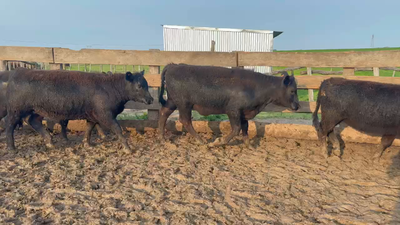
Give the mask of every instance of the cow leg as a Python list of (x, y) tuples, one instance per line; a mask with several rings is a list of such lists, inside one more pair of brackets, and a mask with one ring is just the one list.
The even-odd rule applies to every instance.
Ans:
[(18, 128), (16, 129), (22, 129), (23, 127), (23, 120), (20, 120), (17, 125), (18, 125)]
[(241, 124), (240, 113), (236, 112), (232, 113), (229, 113), (227, 114), (229, 118), (231, 127), (231, 131), (224, 139), (223, 137), (221, 142), (220, 139), (216, 139), (211, 145), (212, 146), (217, 146), (221, 145), (228, 144), (231, 139), (236, 136), (239, 135), (241, 128)]
[(130, 148), (127, 142), (126, 137), (125, 139), (122, 133), (122, 130), (117, 120), (110, 115), (111, 116), (103, 115), (99, 121), (100, 125), (110, 128), (110, 130), (116, 134), (119, 140), (122, 145), (123, 151), (128, 154), (129, 153), (131, 153)]
[(101, 139), (105, 139), (106, 137), (104, 130), (102, 129), (100, 125), (96, 123), (95, 127), (96, 127), (98, 134), (99, 135)]
[(66, 120), (62, 120), (58, 123), (61, 125), (61, 130), (62, 136), (64, 139), (64, 140), (68, 142), (67, 131), (68, 122), (70, 121)]
[(379, 158), (381, 158), (385, 150), (392, 145), (393, 142), (396, 137), (395, 135), (383, 135), (381, 139), (381, 152), (379, 156)]
[[(7, 113), (7, 112), (6, 108), (4, 108), (0, 110), (0, 121), (2, 121), (2, 125), (3, 127), (3, 124), (5, 128), (5, 124), (6, 123), (3, 123), (4, 122), (5, 122), (5, 119), (4, 120), (4, 121), (3, 121), (4, 116), (5, 117), (6, 117)], [(4, 130), (0, 131), (0, 136), (1, 134), (1, 132)]]
[(21, 118), (20, 114), (12, 114), (8, 113), (6, 120), (6, 130), (7, 148), (9, 150), (15, 150), (14, 131), (18, 123), (21, 119)]
[(91, 140), (91, 134), (96, 124), (96, 123), (89, 121), (86, 122), (87, 126), (83, 142), (84, 147), (90, 147), (91, 145), (90, 138)]
[(54, 130), (55, 122), (51, 120), (48, 118), (47, 119), (47, 130), (48, 130), (52, 133), (54, 133)]
[(183, 109), (178, 109), (179, 111), (179, 118), (180, 122), (184, 125), (185, 129), (197, 140), (202, 144), (205, 144), (205, 142), (200, 136), (194, 129), (192, 123), (191, 116), (191, 108), (187, 108)]
[(327, 135), (326, 145), (327, 153), (329, 157), (332, 155), (333, 149), (333, 144), (335, 132), (333, 131), (328, 134)]
[[(327, 153), (329, 157), (332, 155), (332, 151), (333, 147), (332, 140), (333, 138), (328, 136), (333, 133), (334, 135), (334, 130), (335, 126), (341, 122), (343, 120), (333, 115), (329, 115), (329, 113), (322, 113), (321, 120), (320, 125), (321, 123), (321, 133), (322, 141), (324, 141), (326, 146)], [(327, 138), (327, 136), (328, 137), (328, 141)]]
[(165, 106), (160, 109), (159, 114), (158, 128), (159, 130), (159, 138), (162, 140), (166, 139), (165, 138), (165, 128), (166, 122), (169, 116), (175, 111), (177, 107), (174, 105), (172, 101), (168, 100), (167, 101), (165, 105)]
[(336, 133), (336, 136), (338, 140), (340, 148), (340, 156), (339, 156), (341, 159), (344, 153), (345, 144), (343, 139), (342, 138), (340, 133)]
[(43, 117), (40, 116), (36, 114), (32, 114), (29, 118), (28, 122), (31, 127), (41, 135), (45, 142), (47, 148), (54, 148), (54, 145), (52, 144), (52, 140), (51, 136), (43, 126), (42, 123)]
[(250, 145), (250, 141), (248, 135), (248, 121), (244, 119), (242, 119), (241, 122), (241, 128), (243, 137), (243, 141), (244, 141), (246, 147), (249, 147)]

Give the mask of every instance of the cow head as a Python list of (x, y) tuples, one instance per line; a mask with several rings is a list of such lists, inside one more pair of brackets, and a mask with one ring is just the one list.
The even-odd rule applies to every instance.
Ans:
[(280, 91), (277, 103), (282, 106), (291, 108), (293, 110), (298, 110), (300, 106), (299, 103), (297, 92), (297, 86), (295, 78), (293, 74), (290, 77), (287, 72), (282, 72), (282, 76), (281, 85)]
[(152, 104), (153, 100), (154, 100), (152, 96), (150, 94), (148, 90), (148, 84), (145, 78), (144, 77), (144, 69), (143, 71), (132, 74), (131, 72), (127, 72), (125, 77), (126, 81), (126, 85), (125, 87), (127, 92), (129, 96), (129, 99), (134, 101), (141, 102), (147, 104)]

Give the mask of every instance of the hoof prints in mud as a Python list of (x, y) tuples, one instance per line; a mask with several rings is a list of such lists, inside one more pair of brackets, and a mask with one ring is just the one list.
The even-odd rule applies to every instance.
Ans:
[(132, 156), (120, 153), (118, 144), (112, 141), (99, 141), (95, 147), (84, 149), (81, 144), (82, 135), (70, 135), (71, 142), (63, 145), (60, 136), (55, 136), (56, 149), (46, 150), (40, 137), (35, 132), (25, 131), (16, 131), (18, 152), (6, 152), (4, 137), (0, 144), (1, 153), (0, 164), (0, 220), (2, 224), (69, 224), (73, 222), (80, 224), (122, 223), (133, 224), (140, 222), (170, 224), (273, 224), (355, 224), (370, 223), (383, 224), (400, 224), (400, 162), (397, 148), (391, 147), (379, 162), (371, 158), (380, 149), (375, 145), (348, 144), (342, 162), (336, 155), (328, 159), (316, 142), (281, 139), (253, 139), (254, 149), (244, 148), (240, 139), (230, 146), (211, 148), (196, 145), (190, 136), (172, 136), (171, 141), (159, 145), (153, 132), (130, 136), (130, 144), (137, 150)]

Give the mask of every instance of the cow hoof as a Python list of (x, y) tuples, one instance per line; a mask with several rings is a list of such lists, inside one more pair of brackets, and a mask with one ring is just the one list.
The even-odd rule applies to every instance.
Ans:
[(128, 154), (126, 155), (131, 154), (132, 154), (132, 152), (130, 148), (123, 147), (121, 150), (121, 152), (124, 154)]
[(208, 145), (210, 147), (215, 147), (223, 145), (224, 143), (222, 139), (223, 138), (217, 138), (216, 140)]
[(84, 142), (83, 144), (83, 148), (92, 148), (93, 146), (93, 145), (87, 142)]
[(47, 143), (45, 146), (47, 147), (45, 148), (52, 149), (56, 147), (52, 144), (51, 143)]
[(100, 139), (103, 140), (107, 139), (106, 138), (106, 135), (100, 135)]
[(6, 149), (10, 152), (16, 152), (17, 151), (15, 147), (13, 148), (8, 148)]
[(165, 145), (166, 142), (168, 142), (164, 139), (159, 139), (158, 142), (158, 144)]
[(200, 145), (203, 145), (207, 143), (206, 141), (202, 140), (196, 139), (196, 143)]
[(244, 143), (244, 146), (249, 149), (251, 150), (255, 150), (255, 148), (250, 144), (250, 140), (246, 140)]
[(165, 143), (166, 142), (166, 138), (164, 136), (160, 135), (159, 137), (158, 135), (158, 139), (159, 143)]
[(382, 157), (380, 153), (375, 154), (372, 158), (373, 162), (377, 162), (380, 163)]

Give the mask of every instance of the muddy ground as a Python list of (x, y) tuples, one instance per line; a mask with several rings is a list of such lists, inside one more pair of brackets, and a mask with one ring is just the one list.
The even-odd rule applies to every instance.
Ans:
[[(124, 155), (118, 150), (119, 145), (110, 139), (103, 141), (96, 139), (97, 147), (83, 149), (80, 144), (83, 137), (82, 133), (69, 134), (70, 142), (65, 145), (59, 135), (55, 135), (56, 149), (46, 150), (40, 137), (28, 128), (16, 132), (17, 152), (6, 152), (4, 134), (0, 137), (0, 224), (7, 224), (195, 224), (400, 224), (400, 162), (398, 148), (394, 147), (379, 161), (370, 159), (379, 149), (374, 145), (348, 143), (342, 162), (336, 155), (328, 158), (315, 141), (308, 141), (266, 138), (256, 138), (251, 141), (255, 149), (244, 148), (239, 137), (230, 146), (210, 148), (196, 145), (190, 136), (170, 134), (171, 141), (163, 145), (157, 143), (153, 132), (126, 134), (137, 151), (131, 155)], [(216, 138), (203, 134), (203, 138)]]

